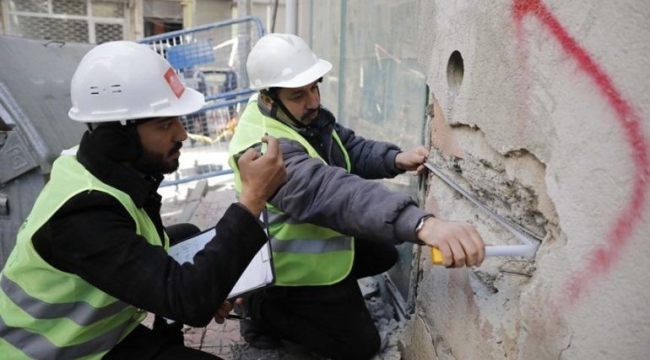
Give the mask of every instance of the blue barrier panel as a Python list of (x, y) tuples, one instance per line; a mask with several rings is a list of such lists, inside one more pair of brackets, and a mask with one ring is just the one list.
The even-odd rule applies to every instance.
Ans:
[[(232, 137), (241, 111), (254, 91), (250, 89), (245, 67), (246, 60), (251, 47), (265, 32), (260, 19), (253, 16), (248, 16), (162, 34), (142, 39), (140, 43), (147, 44), (167, 59), (186, 85), (204, 94), (207, 103), (202, 109), (194, 113), (181, 117), (181, 121), (188, 133), (190, 146), (207, 146), (219, 148), (227, 145), (227, 141)], [(164, 187), (232, 173), (230, 170), (181, 177), (171, 181), (165, 181), (160, 185)], [(178, 171), (177, 176), (183, 175)]]
[(186, 44), (182, 44), (170, 47), (167, 52), (167, 59), (175, 69), (180, 69), (192, 67), (198, 65), (212, 63), (215, 61), (215, 56), (212, 50), (212, 44), (208, 41), (204, 42), (198, 42)]

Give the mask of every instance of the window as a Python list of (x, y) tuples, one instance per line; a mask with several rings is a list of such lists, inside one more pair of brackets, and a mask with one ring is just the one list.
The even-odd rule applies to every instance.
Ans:
[(51, 40), (70, 42), (97, 43), (116, 40), (121, 40), (125, 38), (125, 29), (128, 1), (123, 0), (9, 0), (9, 5), (5, 9), (8, 19), (7, 34), (36, 39)]
[[(426, 119), (427, 89), (425, 77), (418, 64), (416, 42), (411, 35), (417, 33), (417, 21), (408, 21), (418, 10), (418, 0), (335, 1), (331, 0), (312, 0), (310, 12), (311, 18), (311, 45), (317, 55), (333, 64), (334, 68), (326, 77), (321, 87), (322, 103), (337, 115), (337, 121), (351, 128), (359, 135), (367, 138), (392, 142), (405, 149), (409, 149), (424, 143), (424, 132)], [(397, 265), (387, 273), (398, 305), (405, 314), (412, 310), (414, 299), (412, 284), (415, 273), (413, 266), (413, 246), (409, 244), (399, 245), (400, 258)], [(420, 185), (417, 179), (408, 173), (383, 182), (392, 189), (411, 195), (415, 200), (420, 197)], [(349, 17), (345, 14), (355, 14)]]

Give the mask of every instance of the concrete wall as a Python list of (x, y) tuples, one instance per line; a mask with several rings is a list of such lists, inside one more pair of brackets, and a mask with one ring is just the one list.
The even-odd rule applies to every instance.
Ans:
[[(451, 270), (429, 266), (429, 256), (421, 257), (422, 277), (418, 286), (417, 311), (407, 329), (402, 351), (407, 359), (650, 359), (650, 265), (650, 223), (648, 187), (650, 176), (650, 3), (645, 0), (604, 1), (500, 0), (486, 2), (429, 0), (420, 2), (419, 59), (431, 91), (430, 122), (433, 158), (455, 181), (502, 214), (545, 237), (535, 259), (526, 262), (489, 258), (481, 268)], [(431, 177), (425, 207), (443, 217), (473, 222), (489, 244), (517, 244), (519, 242), (435, 177)], [(458, 57), (449, 58), (457, 50), (463, 59), (462, 68)]]

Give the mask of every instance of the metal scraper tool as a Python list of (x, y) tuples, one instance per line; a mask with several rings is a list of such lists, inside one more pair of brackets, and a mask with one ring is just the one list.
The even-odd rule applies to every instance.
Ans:
[[(507, 245), (485, 246), (485, 257), (514, 256), (518, 256), (530, 258), (534, 257), (541, 241), (541, 237), (501, 216), (492, 211), (488, 207), (446, 176), (443, 172), (432, 164), (427, 160), (423, 165), (428, 169), (471, 202), (481, 209), (494, 220), (503, 226), (524, 244), (516, 245)], [(438, 248), (431, 247), (431, 260), (434, 265), (442, 265), (444, 260), (442, 253)]]

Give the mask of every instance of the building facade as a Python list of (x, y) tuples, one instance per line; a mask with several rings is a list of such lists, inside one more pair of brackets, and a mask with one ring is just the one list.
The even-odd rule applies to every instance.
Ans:
[(217, 22), (248, 15), (258, 16), (267, 28), (275, 27), (281, 31), (284, 27), (284, 1), (262, 0), (86, 0), (0, 0), (0, 33), (34, 39), (99, 44), (107, 41), (120, 40), (139, 40), (143, 38), (168, 32)]
[[(647, 259), (650, 254), (650, 120), (650, 3), (643, 0), (608, 1), (502, 0), (488, 2), (424, 0), (346, 1), (302, 0), (299, 33), (310, 40), (318, 55), (334, 63), (334, 69), (322, 85), (324, 104), (334, 110), (340, 121), (354, 128), (359, 135), (395, 142), (406, 148), (421, 142), (430, 148), (430, 159), (454, 182), (497, 213), (527, 229), (542, 240), (534, 257), (488, 258), (480, 268), (450, 270), (431, 265), (428, 249), (412, 248), (412, 261), (404, 254), (395, 278), (399, 292), (414, 304), (401, 347), (403, 359), (650, 359), (650, 315), (646, 309), (650, 293)], [(422, 185), (422, 206), (441, 217), (473, 223), (489, 245), (518, 245), (521, 241), (435, 175), (429, 175)], [(397, 179), (391, 184), (418, 195), (417, 182)]]

